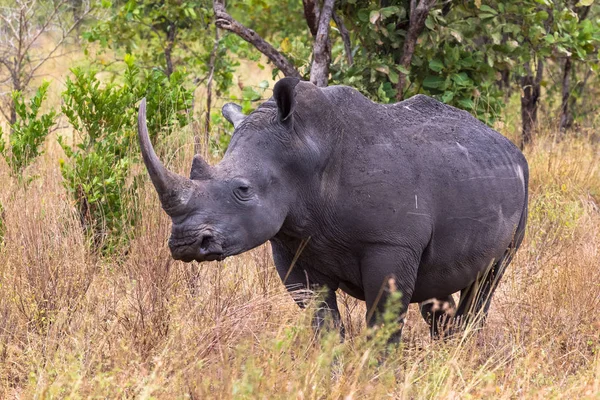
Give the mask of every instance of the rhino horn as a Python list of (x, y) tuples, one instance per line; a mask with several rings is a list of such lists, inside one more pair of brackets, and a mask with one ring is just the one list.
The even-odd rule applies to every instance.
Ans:
[(159, 159), (154, 150), (149, 137), (146, 121), (146, 99), (144, 98), (140, 104), (138, 116), (138, 135), (144, 162), (153, 184), (159, 196), (163, 208), (167, 212), (188, 201), (192, 185), (191, 180), (167, 170)]

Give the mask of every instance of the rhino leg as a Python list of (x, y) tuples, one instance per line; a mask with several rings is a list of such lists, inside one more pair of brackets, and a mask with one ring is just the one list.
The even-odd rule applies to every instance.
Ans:
[(341, 317), (338, 306), (336, 293), (337, 287), (316, 274), (303, 266), (303, 262), (300, 258), (294, 263), (294, 255), (276, 240), (271, 240), (274, 261), (279, 276), (294, 300), (300, 308), (304, 309), (313, 300), (317, 300), (316, 309), (312, 322), (315, 330), (318, 333), (325, 329), (339, 329), (342, 340), (345, 338), (345, 329), (341, 321)]
[(492, 262), (489, 268), (482, 274), (470, 285), (461, 291), (460, 301), (455, 316), (454, 328), (463, 329), (470, 324), (475, 328), (479, 328), (485, 323), (493, 295), (498, 285), (500, 280), (512, 258), (515, 250), (510, 247), (503, 256), (497, 261)]
[[(387, 307), (393, 307), (397, 314), (398, 330), (389, 337), (389, 343), (396, 343), (400, 341), (405, 318), (415, 285), (419, 261), (414, 252), (397, 252), (375, 251), (362, 260), (361, 268), (367, 311), (366, 319), (368, 326), (374, 326), (386, 321), (382, 320)], [(400, 293), (399, 298), (394, 298), (393, 293)]]
[(485, 323), (493, 295), (506, 269), (523, 241), (527, 219), (527, 203), (525, 203), (525, 208), (514, 234), (513, 240), (505, 252), (497, 261), (493, 260), (488, 268), (469, 286), (461, 291), (460, 301), (455, 316), (455, 327), (464, 329), (468, 324), (473, 323), (476, 327), (480, 327)]
[(436, 339), (445, 336), (449, 333), (449, 329), (456, 311), (456, 305), (451, 295), (440, 298), (434, 298), (426, 301), (419, 304), (421, 313), (423, 317), (430, 327), (431, 338)]

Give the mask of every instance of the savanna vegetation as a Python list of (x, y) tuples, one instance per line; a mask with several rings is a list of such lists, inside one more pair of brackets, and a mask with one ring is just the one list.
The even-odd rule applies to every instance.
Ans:
[[(2, 115), (0, 149), (0, 398), (315, 398), (596, 398), (600, 397), (600, 171), (600, 100), (600, 4), (591, 0), (448, 1), (432, 0), (215, 1), (195, 0), (0, 0), (0, 111)], [(268, 245), (221, 262), (184, 264), (172, 260), (166, 242), (171, 227), (140, 160), (135, 120), (140, 99), (146, 96), (152, 141), (169, 168), (186, 175), (195, 152), (217, 163), (227, 147), (233, 129), (220, 114), (220, 106), (227, 101), (239, 102), (247, 114), (271, 95), (274, 82), (284, 76), (298, 76), (320, 85), (349, 84), (377, 102), (390, 103), (422, 92), (470, 112), (522, 147), (530, 166), (530, 214), (525, 241), (497, 291), (486, 326), (443, 341), (432, 341), (417, 308), (410, 307), (401, 346), (386, 348), (387, 328), (368, 333), (364, 323), (365, 305), (341, 293), (346, 339), (342, 344), (336, 331), (314, 337), (310, 311), (299, 311), (274, 271)]]

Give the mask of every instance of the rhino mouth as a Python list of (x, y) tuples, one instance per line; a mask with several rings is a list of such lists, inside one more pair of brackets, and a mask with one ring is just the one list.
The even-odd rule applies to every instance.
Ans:
[(210, 253), (205, 255), (193, 257), (194, 256), (183, 256), (179, 258), (173, 258), (187, 263), (194, 261), (200, 262), (221, 261), (225, 259), (226, 257), (224, 254), (220, 253)]
[(210, 232), (202, 232), (192, 235), (188, 235), (180, 237), (171, 236), (169, 240), (169, 245), (172, 256), (175, 260), (180, 260), (184, 262), (199, 261), (197, 262), (212, 261), (222, 261), (226, 256), (223, 247), (222, 241), (220, 240)]

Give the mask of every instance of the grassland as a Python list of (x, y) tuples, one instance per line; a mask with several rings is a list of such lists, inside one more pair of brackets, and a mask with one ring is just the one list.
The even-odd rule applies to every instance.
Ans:
[[(462, 399), (497, 398), (600, 398), (600, 188), (599, 151), (592, 129), (581, 129), (578, 135), (562, 138), (550, 128), (542, 128), (535, 143), (524, 151), (530, 163), (530, 216), (525, 241), (499, 287), (485, 328), (448, 341), (432, 342), (417, 309), (411, 306), (401, 346), (382, 357), (380, 343), (365, 340), (364, 305), (342, 294), (343, 319), (347, 328), (347, 341), (341, 345), (335, 333), (316, 340), (310, 327), (310, 315), (298, 309), (281, 284), (273, 267), (268, 245), (221, 262), (198, 265), (172, 261), (166, 243), (171, 225), (148, 181), (141, 190), (142, 214), (137, 236), (125, 257), (110, 259), (94, 256), (88, 248), (73, 205), (62, 186), (58, 160), (62, 153), (52, 137), (47, 141), (46, 152), (27, 172), (38, 177), (26, 187), (10, 176), (7, 166), (0, 162), (0, 201), (4, 206), (5, 238), (0, 250), (0, 398), (190, 398), (333, 399), (388, 398), (410, 399), (431, 398)], [(173, 168), (186, 172), (192, 156), (192, 139), (173, 162)], [(517, 139), (516, 120), (508, 113), (500, 130), (512, 139)]]

